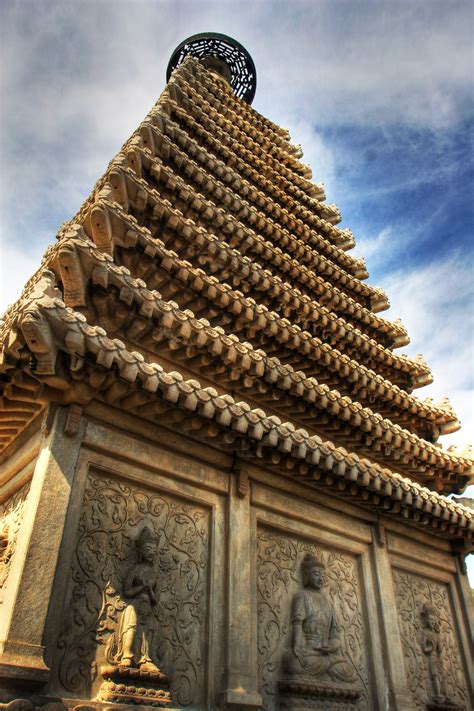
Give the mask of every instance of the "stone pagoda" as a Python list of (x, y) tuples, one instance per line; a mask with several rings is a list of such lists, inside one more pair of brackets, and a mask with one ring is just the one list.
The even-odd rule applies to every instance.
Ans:
[(472, 702), (469, 614), (471, 599), (463, 560), (472, 547), (474, 510), (445, 496), (463, 490), (473, 474), (472, 452), (441, 448), (437, 438), (460, 428), (449, 401), (421, 400), (413, 393), (433, 380), (427, 363), (396, 352), (409, 341), (404, 325), (380, 315), (390, 305), (384, 291), (368, 284), (364, 261), (351, 256), (352, 231), (339, 228), (340, 210), (330, 203), (286, 131), (250, 107), (256, 84), (255, 66), (244, 48), (226, 36), (209, 34), (190, 37), (173, 53), (163, 94), (111, 163), (73, 219), (64, 225), (17, 302), (7, 310), (0, 330), (0, 426), (2, 521), (0, 529), (0, 701), (11, 711), (148, 707), (179, 709), (373, 711), (470, 710)]

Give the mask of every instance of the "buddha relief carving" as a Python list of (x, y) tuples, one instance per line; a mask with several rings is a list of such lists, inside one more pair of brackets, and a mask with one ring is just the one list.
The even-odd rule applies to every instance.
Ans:
[(330, 680), (336, 682), (354, 682), (357, 678), (353, 668), (340, 652), (341, 643), (340, 630), (333, 605), (323, 591), (326, 575), (324, 563), (309, 552), (304, 558), (301, 565), (303, 588), (294, 595), (291, 611), (291, 647), (285, 654), (283, 660), (283, 671), (292, 676), (303, 677), (309, 680)]
[(259, 526), (257, 539), (258, 661), (259, 687), (265, 711), (298, 711), (310, 709), (321, 711), (340, 711), (349, 707), (359, 711), (369, 711), (374, 708), (368, 672), (364, 612), (361, 602), (362, 594), (357, 558), (346, 552), (323, 547), (306, 539), (264, 526)]
[[(119, 623), (117, 629), (110, 638), (107, 653), (108, 665), (102, 665), (101, 672), (104, 679), (98, 695), (99, 700), (122, 703), (147, 704), (151, 702), (161, 707), (171, 704), (167, 676), (158, 668), (156, 654), (156, 636), (158, 621), (157, 611), (159, 590), (159, 577), (156, 567), (158, 552), (159, 536), (145, 524), (134, 543), (136, 563), (127, 570), (124, 579), (122, 593), (117, 596), (116, 607), (119, 614)], [(135, 684), (137, 680), (140, 684), (138, 694)]]

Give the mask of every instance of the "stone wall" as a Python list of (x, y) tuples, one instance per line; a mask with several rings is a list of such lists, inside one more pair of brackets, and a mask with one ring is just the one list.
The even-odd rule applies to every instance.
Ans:
[[(447, 542), (365, 510), (332, 495), (233, 457), (209, 446), (94, 403), (78, 420), (73, 432), (66, 427), (67, 413), (61, 407), (42, 436), (31, 483), (25, 482), (5, 508), (11, 518), (23, 505), (29, 491), (29, 546), (14, 576), (29, 585), (20, 586), (12, 603), (0, 661), (0, 674), (11, 684), (4, 700), (20, 695), (22, 670), (29, 654), (29, 692), (36, 707), (58, 697), (72, 708), (86, 701), (97, 705), (120, 701), (193, 709), (303, 709), (371, 711), (375, 709), (469, 709), (473, 682), (469, 679), (468, 587)], [(35, 609), (34, 623), (26, 624), (20, 614), (29, 606)], [(36, 581), (30, 567), (40, 562), (47, 568)]]
[(19, 532), (25, 515), (25, 511), (30, 487), (30, 481), (28, 481), (8, 496), (0, 505), (0, 606), (3, 605), (5, 592), (7, 588), (9, 576), (16, 550)]

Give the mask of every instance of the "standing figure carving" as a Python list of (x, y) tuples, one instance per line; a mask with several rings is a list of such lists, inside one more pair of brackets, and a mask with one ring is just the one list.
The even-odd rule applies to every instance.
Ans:
[(137, 668), (144, 672), (159, 672), (158, 667), (153, 660), (154, 652), (154, 615), (153, 610), (158, 602), (157, 598), (158, 576), (154, 566), (158, 552), (159, 537), (145, 525), (135, 542), (138, 562), (127, 571), (123, 588), (123, 592), (127, 602), (126, 606), (121, 615), (115, 659), (120, 668)]
[(443, 677), (440, 636), (440, 626), (437, 620), (433, 609), (429, 606), (425, 604), (422, 608), (420, 614), (422, 630), (421, 643), (422, 652), (426, 656), (429, 676), (435, 701), (444, 701), (446, 697), (442, 679)]
[(460, 642), (454, 622), (450, 585), (416, 573), (394, 568), (393, 577), (395, 584), (397, 609), (406, 669), (408, 688), (412, 696), (413, 709), (417, 711), (452, 711), (470, 708), (467, 676), (464, 667)]
[[(100, 701), (133, 704), (152, 704), (159, 707), (167, 707), (171, 702), (168, 680), (166, 676), (158, 667), (154, 659), (156, 644), (155, 636), (156, 612), (158, 601), (158, 575), (155, 569), (159, 538), (150, 528), (145, 525), (135, 541), (137, 561), (126, 573), (122, 589), (123, 599), (119, 603), (120, 615), (116, 632), (109, 638), (107, 658), (110, 665), (102, 665), (101, 674), (104, 679), (97, 697)], [(140, 684), (137, 690), (136, 684), (138, 680)]]
[(284, 654), (283, 669), (287, 675), (302, 677), (312, 680), (330, 680), (338, 682), (354, 682), (357, 677), (355, 671), (340, 652), (341, 644), (340, 630), (333, 605), (322, 590), (325, 583), (326, 575), (324, 563), (309, 552), (304, 558), (301, 566), (303, 582), (303, 588), (294, 595), (291, 612), (291, 648)]

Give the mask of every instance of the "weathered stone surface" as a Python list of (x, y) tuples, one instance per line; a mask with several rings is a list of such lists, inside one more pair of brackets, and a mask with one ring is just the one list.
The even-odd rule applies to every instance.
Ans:
[(468, 710), (472, 704), (469, 622), (471, 599), (462, 563), (474, 539), (474, 510), (440, 493), (460, 489), (473, 474), (472, 450), (441, 449), (436, 438), (460, 428), (449, 401), (422, 401), (411, 392), (433, 379), (424, 358), (399, 355), (393, 350), (409, 342), (405, 327), (378, 314), (389, 305), (383, 290), (366, 283), (365, 263), (349, 254), (355, 240), (350, 230), (336, 227), (341, 217), (336, 205), (325, 205), (322, 184), (315, 184), (287, 132), (240, 101), (198, 61), (190, 58), (176, 69), (160, 99), (108, 167), (73, 220), (64, 224), (40, 267), (0, 326), (0, 500), (5, 503), (0, 535), (0, 697), (9, 711), (104, 711), (161, 708), (232, 711), (359, 711)]
[(0, 707), (9, 711), (33, 711), (34, 705), (30, 700), (26, 699), (19, 698), (11, 701), (6, 704), (0, 704)]
[(460, 709), (469, 707), (469, 694), (466, 683), (466, 672), (470, 673), (463, 665), (457, 633), (454, 625), (449, 592), (447, 586), (422, 576), (395, 569), (394, 574), (398, 614), (409, 686), (413, 699), (414, 708), (419, 709), (432, 708)]
[[(284, 707), (291, 708), (296, 693), (290, 692), (300, 686), (301, 704), (311, 701), (315, 708), (324, 708), (339, 697), (353, 698), (357, 709), (371, 709), (371, 695), (367, 669), (367, 652), (364, 643), (366, 633), (359, 578), (355, 558), (335, 551), (323, 551), (313, 543), (269, 529), (261, 528), (258, 535), (257, 589), (258, 593), (258, 639), (260, 687), (265, 709), (277, 710), (279, 694)], [(313, 556), (325, 565), (327, 582), (322, 593), (314, 588), (305, 586), (309, 556)], [(320, 653), (321, 647), (327, 648), (327, 653)]]
[[(142, 687), (129, 678), (142, 674), (159, 691), (165, 676), (169, 677), (172, 697), (178, 705), (199, 704), (204, 692), (206, 655), (206, 638), (209, 527), (209, 512), (204, 508), (117, 479), (91, 474), (87, 483), (74, 553), (65, 618), (58, 642), (58, 682), (68, 696), (108, 696), (103, 679), (115, 678), (115, 671), (123, 678), (122, 685)], [(145, 552), (151, 559), (144, 563), (141, 559)]]
[(7, 584), (9, 574), (13, 556), (14, 556), (20, 526), (22, 521), (30, 487), (30, 482), (27, 482), (0, 506), (0, 611), (4, 596), (4, 590)]

